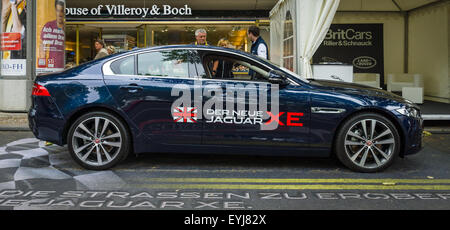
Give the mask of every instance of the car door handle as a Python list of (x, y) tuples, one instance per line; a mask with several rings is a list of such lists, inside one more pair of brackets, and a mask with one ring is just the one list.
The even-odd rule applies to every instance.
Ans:
[(123, 90), (127, 91), (131, 93), (135, 93), (139, 92), (143, 90), (143, 87), (136, 84), (131, 84), (127, 86), (121, 86), (120, 89)]

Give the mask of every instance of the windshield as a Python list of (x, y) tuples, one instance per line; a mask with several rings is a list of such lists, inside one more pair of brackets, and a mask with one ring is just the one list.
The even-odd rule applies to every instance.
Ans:
[(310, 82), (309, 80), (299, 75), (298, 74), (291, 71), (290, 70), (283, 67), (278, 66), (279, 68), (285, 72), (286, 72), (292, 76), (296, 77), (296, 78), (301, 80), (305, 82)]
[(306, 82), (310, 82), (309, 80), (301, 76), (300, 75), (285, 68), (280, 66), (280, 65), (269, 60), (261, 58), (261, 57), (255, 55), (254, 57), (262, 61), (269, 63), (274, 66), (294, 77), (302, 81)]

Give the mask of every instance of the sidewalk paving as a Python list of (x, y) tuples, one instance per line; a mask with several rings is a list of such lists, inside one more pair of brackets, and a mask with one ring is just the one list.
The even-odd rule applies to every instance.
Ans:
[(7, 131), (12, 130), (10, 131), (19, 130), (29, 130), (27, 113), (8, 113), (0, 112), (0, 130)]

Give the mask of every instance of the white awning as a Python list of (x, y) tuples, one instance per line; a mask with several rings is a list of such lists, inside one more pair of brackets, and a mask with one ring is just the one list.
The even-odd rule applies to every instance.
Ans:
[(409, 11), (428, 4), (441, 1), (443, 0), (341, 0), (340, 7), (339, 5), (338, 11), (398, 11), (396, 12), (403, 11)]
[(294, 53), (296, 64), (293, 70), (306, 78), (312, 78), (312, 72), (310, 62), (315, 52), (322, 42), (332, 22), (337, 9), (339, 5), (340, 0), (280, 0), (271, 12), (270, 16), (271, 22), (271, 47), (272, 51), (271, 58), (274, 62), (281, 64), (281, 57), (283, 57), (283, 30), (286, 15), (288, 11), (291, 13), (294, 27), (294, 34), (295, 40), (294, 49)]
[[(393, 11), (391, 12), (409, 11), (432, 3), (447, 1), (448, 0), (341, 0), (338, 8), (338, 12), (345, 11)], [(273, 8), (270, 14), (271, 16), (278, 11), (280, 6), (285, 0), (279, 0)]]

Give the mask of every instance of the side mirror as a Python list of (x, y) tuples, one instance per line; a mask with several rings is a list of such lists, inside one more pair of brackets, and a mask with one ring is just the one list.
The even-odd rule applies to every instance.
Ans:
[(289, 85), (287, 78), (283, 72), (275, 70), (271, 70), (269, 73), (269, 77), (268, 81), (273, 84), (277, 84), (282, 87)]

